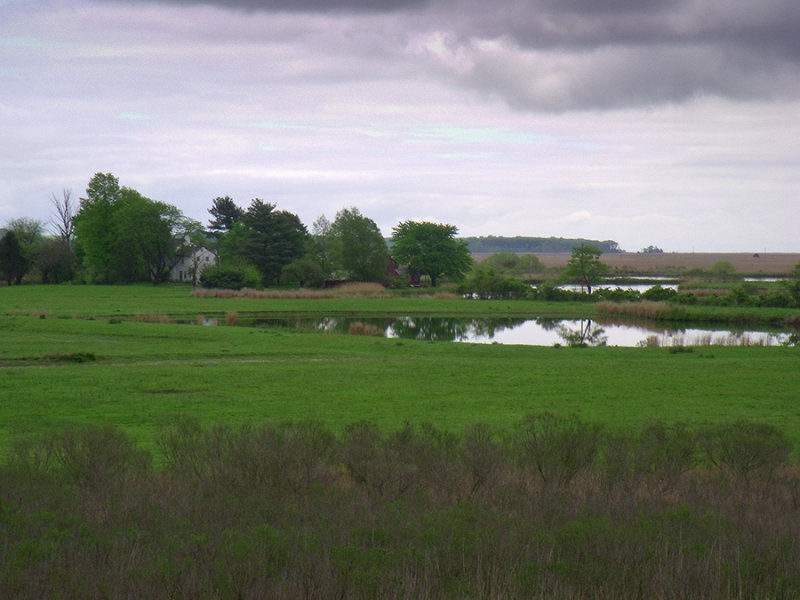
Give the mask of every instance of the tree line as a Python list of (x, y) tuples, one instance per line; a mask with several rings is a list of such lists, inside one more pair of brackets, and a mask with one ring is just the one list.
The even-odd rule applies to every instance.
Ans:
[(555, 237), (528, 237), (520, 236), (512, 237), (482, 236), (480, 237), (469, 237), (463, 238), (467, 243), (471, 252), (476, 253), (503, 253), (507, 252), (516, 253), (570, 253), (573, 248), (583, 246), (592, 246), (604, 253), (617, 253), (622, 251), (617, 242), (610, 240), (601, 241), (576, 238), (578, 239)]
[(189, 260), (202, 247), (215, 254), (214, 267), (201, 270), (200, 265), (189, 263), (192, 279), (208, 287), (320, 286), (337, 281), (371, 281), (400, 284), (425, 280), (435, 287), (445, 277), (459, 282), (473, 264), (466, 241), (456, 239), (457, 228), (451, 224), (405, 221), (393, 228), (390, 248), (375, 222), (353, 207), (338, 210), (333, 221), (321, 214), (309, 230), (295, 213), (278, 209), (276, 204), (255, 197), (244, 209), (227, 196), (214, 198), (208, 211), (211, 217), (207, 227), (183, 214), (177, 207), (145, 197), (137, 190), (120, 185), (118, 178), (110, 173), (96, 173), (89, 182), (85, 195), (75, 207), (70, 190), (64, 190), (62, 197), (51, 196), (54, 213), (52, 223), (53, 235), (45, 235), (43, 223), (27, 218), (13, 219), (0, 234), (0, 275), (8, 285), (19, 284), (31, 272), (37, 273), (44, 284), (72, 281), (115, 284), (149, 281), (157, 285), (170, 280), (173, 269)]

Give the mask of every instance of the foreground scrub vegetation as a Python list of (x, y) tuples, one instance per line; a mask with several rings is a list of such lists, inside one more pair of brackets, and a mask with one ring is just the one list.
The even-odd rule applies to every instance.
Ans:
[(796, 598), (800, 593), (800, 520), (800, 470), (789, 462), (790, 443), (776, 427), (744, 421), (691, 426), (654, 422), (634, 428), (605, 428), (572, 417), (536, 413), (501, 429), (476, 422), (455, 433), (424, 425), (399, 427), (386, 431), (369, 422), (354, 422), (338, 433), (315, 421), (259, 427), (202, 427), (194, 420), (177, 420), (160, 428), (156, 453), (147, 453), (118, 428), (87, 426), (46, 434), (17, 445), (0, 470), (0, 596), (7, 598), (365, 598), (662, 598), (667, 599)]

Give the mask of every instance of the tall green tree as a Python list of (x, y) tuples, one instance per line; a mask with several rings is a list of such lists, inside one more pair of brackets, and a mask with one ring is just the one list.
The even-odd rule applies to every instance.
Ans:
[(34, 249), (43, 239), (44, 228), (42, 223), (37, 220), (24, 217), (13, 219), (8, 222), (7, 229), (14, 232), (18, 241), (26, 254)]
[(207, 211), (214, 217), (209, 222), (208, 226), (211, 234), (218, 238), (230, 231), (234, 224), (240, 221), (246, 212), (236, 204), (229, 196), (215, 198), (212, 202), (212, 207)]
[(399, 263), (407, 266), (410, 271), (429, 276), (431, 285), (435, 287), (444, 275), (456, 281), (461, 281), (472, 265), (472, 259), (466, 241), (456, 239), (457, 228), (453, 225), (428, 222), (404, 221), (393, 228), (392, 243), (392, 254)]
[(122, 260), (122, 253), (136, 258), (137, 264), (135, 268), (143, 269), (143, 277), (155, 284), (166, 283), (169, 279), (171, 269), (188, 253), (191, 247), (193, 235), (203, 227), (199, 223), (187, 218), (175, 206), (146, 198), (135, 190), (123, 188), (118, 212), (115, 217), (115, 224), (118, 234), (116, 251), (120, 253), (117, 260)]
[(286, 211), (275, 211), (275, 205), (257, 198), (253, 200), (239, 223), (235, 224), (230, 231), (230, 238), (225, 245), (228, 251), (246, 260), (259, 270), (264, 285), (268, 286), (277, 284), (283, 267), (304, 255), (307, 234), (307, 230), (298, 217)]
[(380, 281), (385, 278), (389, 255), (386, 242), (377, 225), (373, 220), (362, 215), (357, 208), (352, 207), (340, 210), (330, 228), (331, 252), (335, 265), (342, 270), (348, 279), (356, 281)]
[(121, 194), (121, 190), (118, 179), (112, 173), (97, 173), (91, 178), (86, 191), (86, 197), (80, 199), (80, 207), (73, 220), (83, 262), (90, 280), (98, 282), (111, 282), (113, 275), (114, 251), (117, 233), (113, 227), (114, 217)]
[(116, 176), (98, 173), (89, 182), (86, 197), (81, 199), (80, 209), (74, 220), (78, 242), (82, 251), (84, 265), (91, 280), (104, 283), (127, 283), (137, 281), (160, 283), (168, 280), (170, 268), (178, 262), (188, 246), (187, 238), (192, 232), (200, 229), (200, 224), (187, 218), (174, 206), (149, 199), (133, 189), (120, 186)]
[(318, 266), (323, 275), (323, 279), (330, 277), (334, 266), (333, 262), (334, 258), (334, 243), (331, 233), (332, 224), (325, 215), (322, 215), (313, 222), (311, 233), (309, 239), (308, 255)]
[(0, 239), (0, 274), (9, 286), (13, 283), (20, 284), (28, 270), (31, 262), (25, 257), (22, 245), (19, 241), (14, 231), (7, 231), (4, 236)]
[(43, 283), (51, 283), (56, 284), (70, 281), (74, 279), (78, 265), (76, 256), (71, 247), (59, 237), (51, 237), (44, 240), (37, 248), (33, 260), (33, 268), (39, 272)]
[(40, 221), (25, 217), (21, 217), (10, 220), (7, 225), (7, 229), (15, 234), (16, 241), (19, 245), (26, 271), (22, 274), (23, 278), (36, 264), (37, 259), (42, 247), (46, 241), (44, 234), (44, 226)]
[(573, 247), (570, 258), (564, 270), (562, 277), (567, 281), (571, 283), (576, 283), (586, 288), (588, 294), (592, 294), (592, 287), (597, 285), (609, 271), (609, 267), (600, 261), (600, 257), (603, 253), (598, 248), (590, 245)]

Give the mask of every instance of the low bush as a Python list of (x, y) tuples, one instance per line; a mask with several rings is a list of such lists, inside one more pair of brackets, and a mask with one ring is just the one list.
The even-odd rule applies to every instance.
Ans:
[(520, 280), (498, 274), (493, 269), (478, 265), (473, 271), (458, 287), (458, 292), (463, 295), (468, 295), (480, 299), (524, 299), (532, 297), (534, 293), (530, 285)]
[(0, 597), (24, 600), (47, 598), (398, 598), (679, 598), (691, 600), (726, 600), (730, 598), (792, 598), (800, 596), (800, 520), (800, 469), (787, 463), (788, 444), (773, 427), (744, 422), (696, 427), (658, 423), (610, 432), (577, 419), (534, 414), (506, 432), (475, 423), (458, 436), (423, 425), (384, 431), (369, 422), (354, 423), (337, 434), (314, 422), (203, 429), (192, 419), (179, 419), (164, 426), (155, 461), (119, 430), (106, 427), (77, 428), (21, 443), (0, 467)]
[(675, 299), (679, 292), (672, 288), (665, 288), (659, 285), (655, 285), (641, 293), (641, 298), (648, 301), (659, 302), (667, 301)]
[(792, 445), (783, 433), (773, 425), (738, 421), (733, 423), (721, 423), (705, 426), (700, 433), (700, 446), (711, 464), (745, 480), (749, 479), (758, 474), (770, 476), (780, 467), (787, 464)]
[(202, 287), (212, 289), (223, 289), (240, 290), (244, 288), (256, 288), (260, 286), (260, 281), (257, 274), (246, 270), (236, 269), (205, 269), (201, 275), (199, 280)]
[(639, 300), (641, 296), (638, 291), (630, 289), (623, 289), (619, 287), (613, 289), (607, 288), (600, 288), (593, 291), (592, 296), (594, 300), (599, 301), (626, 302), (635, 302)]
[(97, 358), (95, 354), (91, 352), (75, 352), (63, 354), (56, 352), (57, 353), (45, 354), (45, 360), (55, 362), (83, 363), (84, 362), (93, 362), (97, 360)]

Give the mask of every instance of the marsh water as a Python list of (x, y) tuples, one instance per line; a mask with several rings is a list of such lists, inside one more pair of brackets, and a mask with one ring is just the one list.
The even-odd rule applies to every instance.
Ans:
[(571, 345), (638, 347), (642, 346), (747, 345), (775, 346), (795, 343), (797, 334), (787, 331), (681, 328), (669, 328), (649, 323), (616, 322), (609, 320), (571, 320), (557, 319), (433, 317), (398, 316), (393, 318), (345, 317), (329, 317), (315, 318), (252, 319), (240, 324), (258, 327), (285, 328), (324, 332), (352, 333), (365, 331), (392, 338), (475, 343), (490, 343), (544, 346)]

